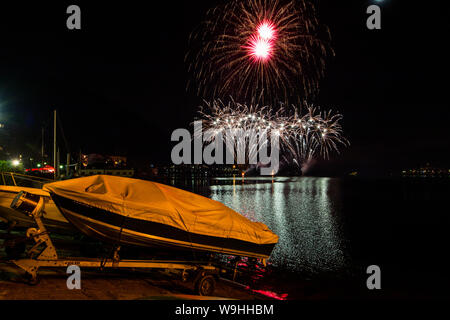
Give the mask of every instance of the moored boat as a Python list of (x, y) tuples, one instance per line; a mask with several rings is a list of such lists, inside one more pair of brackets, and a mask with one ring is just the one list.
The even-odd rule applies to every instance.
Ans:
[(49, 193), (41, 189), (17, 186), (10, 186), (0, 185), (0, 222), (2, 222), (6, 225), (14, 225), (15, 228), (21, 228), (25, 229), (36, 225), (33, 219), (16, 210), (12, 209), (10, 206), (13, 200), (21, 190), (44, 197), (46, 204), (42, 219), (44, 223), (50, 231), (55, 231), (68, 232), (74, 230), (70, 223), (65, 219), (51, 198)]
[(180, 249), (199, 250), (234, 255), (261, 258), (268, 258), (279, 238), (263, 223), (251, 221), (221, 203), (196, 194), (158, 183), (121, 177), (99, 175), (62, 181), (46, 184), (43, 189), (49, 192), (53, 200), (67, 220), (86, 235), (111, 243), (148, 247), (160, 246)]

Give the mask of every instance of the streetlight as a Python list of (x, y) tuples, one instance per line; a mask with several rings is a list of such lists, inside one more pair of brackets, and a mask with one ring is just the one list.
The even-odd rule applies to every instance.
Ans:
[(20, 165), (20, 161), (16, 159), (12, 160), (12, 164), (15, 168), (16, 167)]

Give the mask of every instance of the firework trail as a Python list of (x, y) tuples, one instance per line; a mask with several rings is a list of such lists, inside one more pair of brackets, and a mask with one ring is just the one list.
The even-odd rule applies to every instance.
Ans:
[[(214, 100), (210, 102), (205, 102), (199, 113), (205, 129), (213, 133), (210, 138), (210, 142), (217, 138), (216, 134), (238, 129), (248, 135), (241, 141), (249, 147), (245, 157), (247, 161), (258, 153), (262, 147), (267, 147), (268, 139), (258, 140), (264, 143), (251, 143), (249, 132), (257, 132), (259, 136), (270, 137), (273, 133), (279, 137), (281, 155), (285, 162), (295, 164), (300, 170), (305, 163), (320, 157), (327, 159), (333, 151), (339, 153), (339, 146), (348, 146), (349, 142), (343, 135), (340, 123), (342, 116), (331, 111), (321, 111), (320, 108), (305, 104), (303, 108), (293, 105), (288, 108), (281, 104), (276, 111), (267, 106), (260, 106), (256, 104), (248, 105), (237, 103), (232, 100), (225, 104), (220, 100)], [(245, 145), (235, 145), (226, 147), (237, 148), (245, 148)], [(225, 141), (225, 135), (218, 136)]]
[(188, 83), (188, 88), (196, 89), (198, 95), (208, 100), (232, 95), (238, 101), (248, 101), (273, 104), (277, 101), (286, 102), (293, 98), (297, 101), (304, 100), (317, 93), (319, 80), (324, 76), (326, 58), (334, 53), (330, 45), (330, 36), (328, 28), (320, 24), (317, 18), (314, 5), (307, 0), (233, 0), (228, 3), (209, 10), (203, 24), (190, 36), (190, 50), (186, 56), (189, 67), (189, 72), (194, 80)]

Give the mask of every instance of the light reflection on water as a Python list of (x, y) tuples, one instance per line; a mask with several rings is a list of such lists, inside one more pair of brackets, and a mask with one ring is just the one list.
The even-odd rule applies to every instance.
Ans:
[(221, 202), (252, 220), (263, 222), (274, 232), (279, 236), (279, 241), (272, 254), (270, 261), (274, 264), (305, 272), (318, 273), (326, 271), (337, 271), (345, 269), (348, 264), (349, 257), (347, 255), (345, 241), (340, 220), (341, 216), (341, 200), (339, 194), (339, 180), (327, 178), (302, 177), (286, 182), (243, 184), (237, 181), (230, 185), (218, 185), (210, 186), (210, 198)]

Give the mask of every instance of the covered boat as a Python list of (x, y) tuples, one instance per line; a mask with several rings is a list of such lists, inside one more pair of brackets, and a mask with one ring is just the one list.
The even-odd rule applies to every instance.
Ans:
[(21, 190), (44, 197), (46, 203), (42, 218), (43, 222), (50, 231), (61, 233), (71, 233), (75, 230), (60, 212), (55, 204), (51, 199), (49, 193), (41, 189), (17, 186), (8, 186), (0, 185), (0, 221), (8, 225), (14, 224), (16, 228), (25, 228), (34, 227), (35, 223), (33, 219), (19, 211), (12, 209), (10, 206), (13, 200)]
[(154, 182), (112, 176), (98, 175), (45, 184), (44, 190), (48, 191), (55, 203), (66, 218), (81, 231), (89, 236), (113, 243), (140, 246), (168, 246), (178, 248), (209, 251), (234, 255), (262, 258), (268, 258), (279, 238), (265, 224), (251, 221), (221, 203), (196, 194)]

